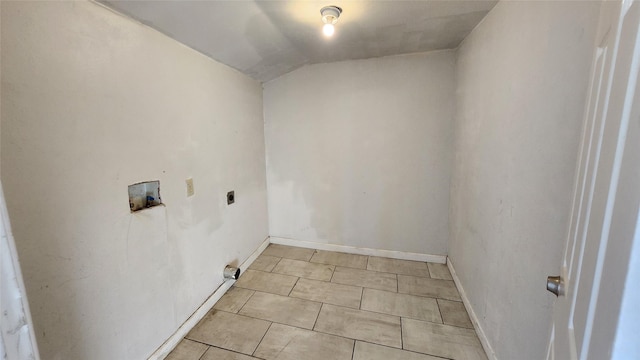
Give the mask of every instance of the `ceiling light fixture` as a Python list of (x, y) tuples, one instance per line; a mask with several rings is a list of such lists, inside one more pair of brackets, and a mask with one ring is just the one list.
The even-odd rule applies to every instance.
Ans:
[(323, 33), (329, 37), (333, 35), (335, 30), (333, 25), (337, 22), (342, 10), (340, 7), (335, 6), (331, 5), (332, 6), (327, 6), (323, 7), (320, 11), (322, 16), (322, 20), (325, 25), (323, 27)]

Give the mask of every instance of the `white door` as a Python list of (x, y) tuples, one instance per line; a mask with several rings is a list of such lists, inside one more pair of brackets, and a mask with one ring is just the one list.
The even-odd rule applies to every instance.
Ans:
[(575, 189), (567, 244), (560, 274), (562, 285), (554, 309), (553, 325), (547, 358), (559, 360), (572, 359), (610, 359), (617, 328), (629, 259), (637, 226), (638, 211), (640, 204), (640, 91), (637, 87), (640, 62), (639, 26), (640, 22), (640, 3), (631, 1), (603, 2), (600, 18), (597, 46), (592, 67), (592, 76), (576, 178)]
[(14, 240), (11, 232), (6, 205), (1, 184), (0, 185), (0, 315), (0, 358), (11, 360), (38, 360), (39, 356), (29, 310), (26, 294), (17, 256)]

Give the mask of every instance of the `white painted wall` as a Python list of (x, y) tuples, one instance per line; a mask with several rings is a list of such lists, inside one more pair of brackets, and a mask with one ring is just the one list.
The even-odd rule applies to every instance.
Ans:
[(545, 357), (551, 321), (553, 295), (545, 291), (546, 276), (558, 274), (564, 248), (580, 131), (600, 2), (529, 2), (500, 2), (462, 44), (457, 55), (456, 140), (451, 192), (450, 256), (482, 328), (499, 359), (541, 359)]
[(454, 91), (454, 52), (443, 51), (408, 55), (307, 66), (264, 84), (264, 103), (270, 235), (314, 242), (380, 249), (435, 254), (447, 254), (450, 165), (452, 150)]
[[(149, 28), (89, 2), (1, 2), (2, 145), (1, 152), (3, 182), (42, 357), (46, 359), (142, 359), (153, 353), (221, 283), (224, 264), (244, 261), (268, 235), (261, 84), (186, 47)], [(162, 199), (166, 205), (131, 214), (128, 207), (127, 185), (135, 182), (160, 179)], [(195, 197), (186, 198), (185, 178), (194, 178)], [(226, 206), (225, 192), (234, 189), (237, 203)]]

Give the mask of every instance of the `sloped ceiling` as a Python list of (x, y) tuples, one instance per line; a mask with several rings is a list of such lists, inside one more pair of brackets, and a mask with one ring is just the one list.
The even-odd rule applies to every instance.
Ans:
[[(400, 0), (392, 1), (371, 0), (365, 1), (307, 1), (303, 0), (285, 1), (238, 0), (234, 1), (117, 1), (107, 0), (102, 3), (158, 30), (190, 47), (199, 51), (260, 81), (268, 81), (307, 64), (376, 57), (400, 54), (455, 48), (484, 17), (497, 1), (404, 1)], [(320, 9), (327, 5), (341, 6), (343, 10), (333, 37), (328, 38), (323, 35)]]

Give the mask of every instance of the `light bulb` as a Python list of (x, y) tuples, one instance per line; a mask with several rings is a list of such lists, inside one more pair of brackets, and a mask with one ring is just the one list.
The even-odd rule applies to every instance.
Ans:
[(333, 35), (334, 33), (334, 25), (329, 23), (328, 23), (323, 26), (323, 34), (329, 37)]

